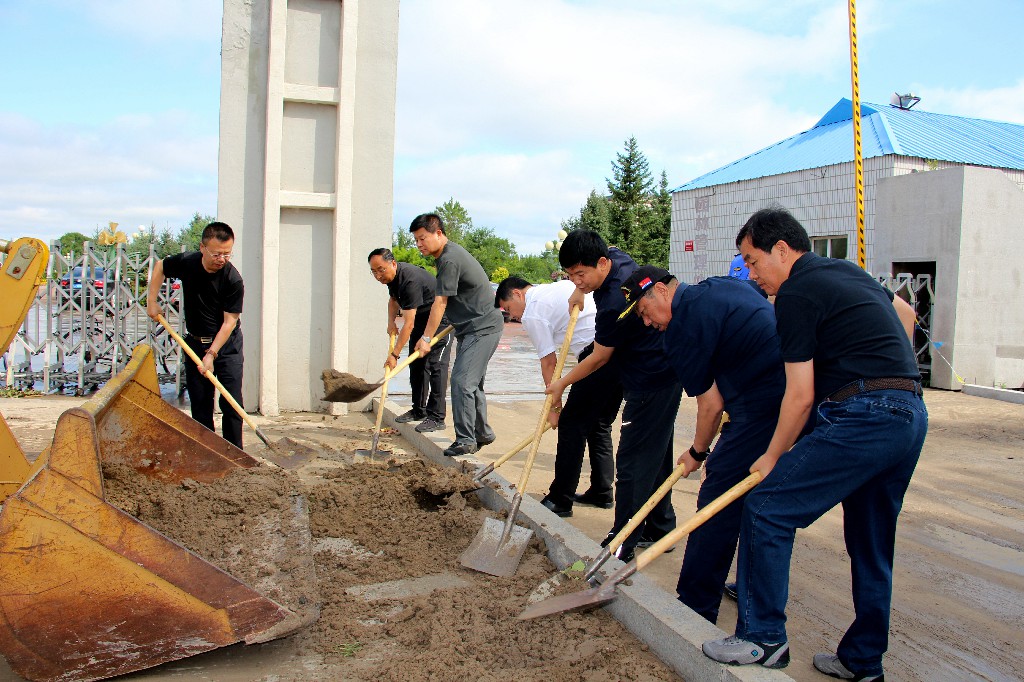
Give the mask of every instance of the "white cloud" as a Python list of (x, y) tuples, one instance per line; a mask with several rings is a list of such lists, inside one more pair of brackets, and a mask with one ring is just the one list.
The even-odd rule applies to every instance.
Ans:
[(0, 234), (10, 237), (33, 236), (49, 240), (71, 230), (87, 234), (111, 221), (130, 226), (155, 222), (159, 229), (169, 225), (173, 231), (186, 224), (194, 212), (214, 214), (216, 206), (217, 138), (194, 133), (195, 123), (187, 114), (173, 112), (149, 117), (118, 118), (99, 126), (72, 129), (42, 126), (24, 117), (0, 113), (0, 177)]
[[(845, 7), (820, 10), (802, 3), (786, 11), (804, 11), (798, 30), (771, 34), (728, 23), (686, 3), (659, 4), (657, 13), (645, 10), (646, 4), (553, 2), (549, 0), (525, 0), (515, 3), (480, 3), (468, 0), (434, 3), (408, 0), (402, 4), (397, 126), (396, 223), (404, 222), (399, 208), (410, 205), (405, 196), (426, 198), (430, 208), (451, 196), (463, 202), (476, 222), (485, 223), (516, 242), (521, 251), (536, 251), (564, 219), (578, 211), (592, 187), (602, 189), (613, 159), (627, 137), (635, 135), (655, 175), (665, 168), (673, 186), (808, 127), (822, 111), (806, 112), (776, 100), (788, 80), (819, 77), (840, 67), (847, 58)], [(491, 173), (483, 164), (511, 158), (522, 159), (527, 172)], [(503, 207), (481, 219), (487, 205)], [(499, 176), (501, 185), (489, 185), (484, 179)], [(456, 162), (469, 157), (480, 163), (465, 165)], [(468, 204), (470, 195), (482, 206), (479, 210)]]
[(85, 13), (95, 24), (134, 40), (147, 41), (204, 42), (220, 40), (223, 3), (218, 0), (98, 0), (58, 0), (57, 4), (62, 5), (67, 11)]
[(915, 88), (915, 93), (922, 98), (922, 104), (929, 111), (948, 113), (970, 112), (969, 116), (1013, 123), (1024, 124), (1024, 78), (1013, 85), (989, 89), (971, 88), (957, 90), (923, 85)]

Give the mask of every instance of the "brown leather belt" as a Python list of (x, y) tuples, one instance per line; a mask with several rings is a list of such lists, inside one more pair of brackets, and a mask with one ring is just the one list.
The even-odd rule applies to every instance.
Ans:
[(923, 394), (920, 382), (913, 379), (902, 377), (887, 377), (883, 378), (865, 379), (852, 382), (834, 392), (824, 399), (828, 401), (839, 402), (858, 394), (872, 391), (885, 390), (901, 390), (911, 392), (918, 396)]

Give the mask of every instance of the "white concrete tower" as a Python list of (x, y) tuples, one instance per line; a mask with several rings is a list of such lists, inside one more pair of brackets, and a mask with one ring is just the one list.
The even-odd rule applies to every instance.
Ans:
[(332, 367), (372, 379), (379, 373), (386, 352), (385, 315), (386, 290), (370, 277), (365, 258), (374, 247), (390, 246), (393, 194), (394, 131), (399, 0), (225, 0), (223, 18), (218, 217), (236, 229), (235, 263), (245, 279), (246, 293), (242, 323), (245, 351), (245, 405), (270, 416), (283, 411), (318, 411), (332, 409), (318, 399), (322, 393), (321, 370)]

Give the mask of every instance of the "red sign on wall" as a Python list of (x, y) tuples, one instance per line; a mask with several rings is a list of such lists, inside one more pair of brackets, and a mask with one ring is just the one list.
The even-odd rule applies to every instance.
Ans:
[(684, 243), (684, 252), (692, 252), (695, 250), (694, 241), (692, 240), (686, 240)]

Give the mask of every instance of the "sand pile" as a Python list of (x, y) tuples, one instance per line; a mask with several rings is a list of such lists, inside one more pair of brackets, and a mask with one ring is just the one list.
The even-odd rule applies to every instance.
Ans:
[[(168, 485), (139, 478), (129, 470), (106, 467), (108, 499), (272, 598), (268, 584), (302, 568), (302, 560), (288, 564), (279, 547), (268, 554), (277, 567), (269, 569), (253, 544), (267, 543), (266, 523), (295, 518), (296, 492), (309, 502), (309, 522), (321, 610), (318, 622), (292, 635), (288, 652), (296, 659), (293, 676), (274, 675), (274, 680), (424, 680), (449, 681), (514, 679), (553, 682), (584, 680), (669, 680), (677, 677), (610, 616), (602, 612), (563, 614), (531, 621), (516, 620), (530, 592), (555, 572), (539, 540), (532, 541), (514, 578), (499, 578), (462, 568), (458, 560), (489, 514), (470, 491), (477, 487), (467, 475), (415, 459), (381, 464), (351, 464), (344, 452), (328, 453), (335, 461), (305, 468), (302, 476), (278, 470), (241, 470), (216, 483)], [(300, 589), (302, 579), (274, 592), (289, 606), (311, 598)]]

